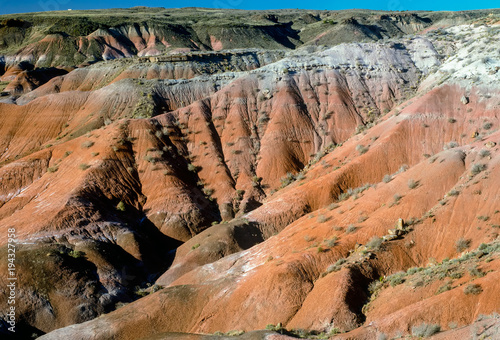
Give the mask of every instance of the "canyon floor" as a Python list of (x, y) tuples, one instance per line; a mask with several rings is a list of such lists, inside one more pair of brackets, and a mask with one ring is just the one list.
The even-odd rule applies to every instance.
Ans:
[[(204, 340), (241, 339), (283, 340), (297, 338), (320, 339), (500, 339), (500, 237), (500, 10), (449, 12), (318, 11), (300, 10), (252, 11), (195, 8), (173, 9), (137, 7), (129, 9), (50, 12), (0, 16), (0, 306), (1, 338), (57, 340), (154, 339)], [(9, 246), (15, 233), (16, 333), (9, 332)]]

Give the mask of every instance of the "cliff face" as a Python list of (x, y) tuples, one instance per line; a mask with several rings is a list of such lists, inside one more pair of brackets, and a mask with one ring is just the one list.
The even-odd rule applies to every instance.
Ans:
[[(8, 80), (0, 106), (0, 225), (17, 230), (20, 303), (17, 310), (21, 332), (43, 334), (44, 339), (172, 338), (175, 333), (205, 333), (260, 330), (270, 323), (297, 330), (364, 339), (407, 333), (424, 323), (440, 323), (443, 339), (470, 332), (478, 315), (497, 313), (500, 303), (495, 292), (499, 263), (497, 191), (499, 91), (498, 16), (469, 11), (448, 18), (449, 28), (431, 29), (445, 17), (442, 13), (309, 12), (283, 11), (276, 14), (234, 11), (247, 26), (235, 25), (217, 35), (225, 21), (212, 28), (201, 19), (190, 26), (174, 26), (194, 10), (172, 11), (169, 25), (154, 24), (99, 26), (97, 12), (90, 12), (79, 29), (88, 31), (79, 41), (100, 41), (114, 59), (84, 66), (62, 69), (63, 63), (40, 69), (40, 46), (50, 46), (52, 39), (33, 40), (6, 59), (3, 80)], [(26, 16), (16, 22), (5, 20), (1, 30), (10, 32), (3, 44), (20, 46), (47, 17)], [(232, 47), (270, 47), (274, 50), (250, 49), (129, 58), (134, 55), (151, 55), (167, 47), (167, 31), (191, 35), (174, 46), (217, 50)], [(402, 35), (396, 39), (326, 46), (305, 46), (292, 51), (276, 50), (278, 42), (288, 48), (341, 36), (340, 31), (363, 40)], [(51, 33), (55, 39), (72, 45), (75, 34)], [(241, 339), (277, 337), (276, 333), (245, 334)], [(263, 34), (277, 38), (270, 45), (259, 46)], [(6, 234), (0, 236), (2, 258), (6, 258)], [(10, 63), (29, 54), (32, 63)], [(250, 21), (267, 22), (268, 26), (248, 26)], [(0, 271), (7, 272), (7, 261), (1, 261)], [(496, 324), (494, 317), (477, 322)], [(453, 309), (443, 302), (455, 300)], [(469, 328), (454, 329), (452, 323)]]

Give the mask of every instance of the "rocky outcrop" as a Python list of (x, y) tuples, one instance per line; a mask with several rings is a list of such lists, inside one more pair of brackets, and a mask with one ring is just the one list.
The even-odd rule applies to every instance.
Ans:
[[(18, 93), (28, 93), (17, 99), (16, 103), (25, 104), (34, 99), (49, 94), (70, 91), (89, 91), (96, 90), (115, 82), (126, 79), (151, 80), (161, 80), (172, 79), (185, 80), (200, 76), (232, 72), (237, 72), (253, 70), (281, 59), (285, 54), (281, 51), (245, 50), (243, 51), (233, 51), (225, 53), (190, 53), (182, 54), (180, 60), (167, 56), (162, 57), (138, 58), (110, 61), (79, 68), (62, 77), (55, 78), (46, 85), (36, 91), (32, 91), (38, 86), (31, 86)], [(190, 103), (179, 92), (167, 99), (171, 104), (168, 110), (172, 110)], [(217, 77), (213, 77), (214, 91), (219, 87)], [(16, 82), (12, 82), (7, 88), (13, 87)], [(179, 96), (183, 100), (175, 100)], [(226, 79), (234, 78), (230, 76)]]

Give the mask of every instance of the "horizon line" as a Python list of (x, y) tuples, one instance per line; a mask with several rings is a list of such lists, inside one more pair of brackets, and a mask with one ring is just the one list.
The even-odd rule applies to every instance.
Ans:
[(442, 9), (438, 10), (426, 9), (413, 9), (391, 10), (380, 9), (362, 8), (336, 9), (320, 9), (298, 8), (285, 8), (263, 9), (248, 9), (213, 7), (200, 7), (196, 6), (178, 7), (145, 6), (133, 6), (131, 7), (121, 7), (99, 8), (75, 9), (70, 8), (66, 9), (51, 11), (22, 12), (0, 13), (0, 16), (20, 14), (33, 14), (54, 13), (80, 11), (95, 11), (118, 10), (149, 9), (161, 8), (166, 10), (173, 9), (177, 10), (188, 9), (224, 10), (239, 11), (249, 12), (254, 11), (284, 11), (288, 10), (293, 11), (327, 11), (331, 12), (352, 11), (364, 11), (387, 12), (394, 12), (398, 13), (405, 12), (468, 12), (477, 11), (500, 10), (500, 7), (471, 9), (462, 9), (458, 10), (452, 9)]

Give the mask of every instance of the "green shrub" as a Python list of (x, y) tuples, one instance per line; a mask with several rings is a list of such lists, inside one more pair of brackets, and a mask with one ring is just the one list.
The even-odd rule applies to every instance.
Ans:
[(243, 330), (231, 330), (224, 334), (227, 336), (239, 336), (245, 333)]
[(293, 173), (289, 172), (286, 175), (280, 179), (281, 184), (281, 188), (283, 188), (287, 186), (293, 182), (294, 180), (295, 182), (295, 176)]
[(252, 178), (252, 185), (253, 187), (257, 187), (260, 186), (262, 179), (262, 177), (254, 176)]
[(412, 334), (413, 336), (422, 337), (429, 337), (437, 333), (441, 330), (440, 325), (436, 324), (428, 324), (424, 323), (420, 325), (412, 327)]
[(337, 22), (336, 22), (332, 19), (326, 18), (328, 19), (323, 19), (323, 23), (333, 25), (337, 24)]
[(382, 287), (383, 283), (381, 281), (375, 280), (377, 281), (372, 281), (368, 286), (368, 291), (372, 294), (374, 294), (378, 289)]
[(468, 269), (469, 275), (472, 276), (481, 277), (485, 276), (485, 273), (479, 268), (478, 268), (476, 264), (474, 267)]
[(75, 250), (71, 250), (68, 254), (70, 256), (74, 258), (82, 258), (85, 254), (84, 252)]
[(285, 330), (282, 325), (283, 324), (279, 323), (275, 325), (271, 324), (266, 325), (266, 330), (274, 331), (276, 332), (283, 333)]
[(349, 198), (350, 196), (351, 195), (347, 192), (345, 192), (341, 193), (338, 197), (338, 201), (340, 202), (345, 200)]
[(141, 288), (138, 286), (136, 286), (134, 291), (135, 295), (142, 297), (144, 297), (150, 294), (146, 289), (142, 288)]
[(328, 239), (324, 241), (325, 245), (327, 245), (329, 247), (334, 247), (337, 243), (337, 236), (336, 238), (335, 236), (330, 239)]
[(468, 284), (464, 289), (464, 293), (467, 295), (476, 295), (480, 294), (483, 290), (480, 284)]
[(361, 144), (356, 146), (356, 152), (357, 150), (360, 155), (361, 155), (366, 153), (369, 149), (369, 148)]
[(405, 280), (406, 273), (404, 272), (397, 272), (387, 277), (387, 280), (392, 287), (393, 287), (400, 284), (404, 282)]
[(448, 291), (452, 289), (452, 287), (450, 283), (449, 282), (445, 284), (440, 287), (439, 288), (436, 293), (436, 294), (440, 294), (446, 291)]
[(371, 249), (376, 250), (380, 249), (381, 244), (382, 246), (383, 240), (383, 239), (376, 236), (374, 236), (366, 245), (367, 248)]
[(458, 279), (462, 277), (463, 275), (464, 274), (460, 271), (454, 271), (450, 273), (449, 272), (448, 277), (449, 277), (453, 279)]
[(211, 196), (215, 191), (214, 189), (208, 188), (203, 188), (202, 191), (206, 196)]
[(319, 215), (317, 218), (317, 220), (319, 223), (323, 223), (327, 222), (329, 218), (323, 215)]
[(419, 182), (412, 179), (409, 179), (407, 184), (410, 189), (413, 189), (417, 187), (419, 183)]
[(199, 171), (199, 167), (196, 166), (191, 163), (189, 163), (187, 168), (188, 168), (189, 171), (193, 172), (197, 172)]
[(408, 275), (412, 275), (416, 273), (421, 269), (417, 267), (412, 267), (408, 269), (407, 272)]
[(452, 149), (458, 147), (459, 145), (458, 143), (454, 141), (451, 141), (446, 144), (445, 145), (443, 148), (445, 150)]
[(316, 239), (314, 238), (316, 237), (312, 237), (308, 235), (306, 235), (305, 234), (304, 239), (306, 242), (310, 242)]
[(118, 211), (122, 211), (122, 212), (126, 210), (126, 207), (123, 201), (121, 201), (117, 204), (116, 208)]
[(357, 229), (358, 228), (354, 225), (352, 224), (348, 226), (346, 230), (346, 232), (347, 234), (352, 233), (354, 233)]
[(394, 200), (392, 204), (390, 205), (397, 205), (400, 201), (402, 198), (402, 196), (398, 194), (394, 194), (393, 198)]
[(340, 258), (342, 259), (337, 260), (335, 264), (337, 266), (339, 266), (347, 262), (348, 261), (344, 258)]
[(457, 252), (460, 253), (464, 251), (468, 248), (469, 248), (471, 241), (463, 238), (459, 238), (455, 243), (455, 247)]
[(482, 158), (487, 157), (491, 155), (490, 151), (485, 149), (483, 149), (479, 151), (479, 156)]
[(329, 211), (330, 209), (330, 211), (335, 209), (339, 207), (339, 204), (335, 203), (331, 203), (327, 208)]
[(90, 141), (86, 141), (82, 143), (81, 146), (83, 148), (89, 148), (93, 146), (94, 144), (94, 142)]
[(494, 125), (490, 122), (485, 122), (483, 125), (483, 129), (486, 130), (492, 129), (490, 128)]
[(484, 164), (476, 163), (472, 165), (471, 170), (471, 174), (474, 176), (485, 170), (487, 168), (486, 164)]
[(336, 272), (340, 270), (342, 265), (343, 264), (347, 262), (348, 261), (344, 258), (340, 258), (335, 264), (330, 265), (327, 269), (327, 273)]

